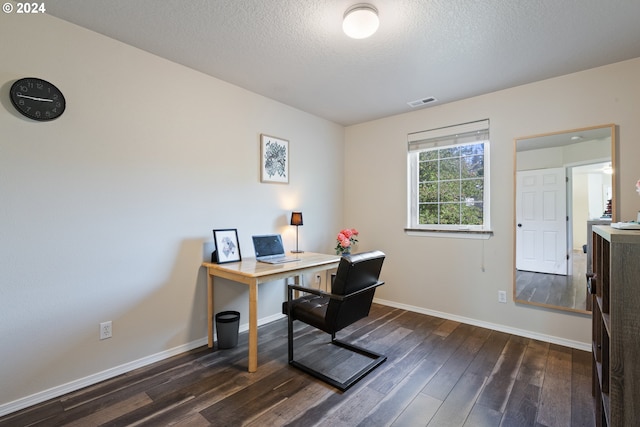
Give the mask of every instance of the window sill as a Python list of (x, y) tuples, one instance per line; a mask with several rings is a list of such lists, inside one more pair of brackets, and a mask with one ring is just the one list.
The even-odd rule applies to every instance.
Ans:
[(493, 230), (477, 230), (461, 229), (457, 230), (453, 229), (448, 230), (442, 229), (425, 229), (405, 228), (404, 230), (407, 235), (414, 236), (449, 238), (472, 239), (479, 239), (486, 240), (493, 236)]

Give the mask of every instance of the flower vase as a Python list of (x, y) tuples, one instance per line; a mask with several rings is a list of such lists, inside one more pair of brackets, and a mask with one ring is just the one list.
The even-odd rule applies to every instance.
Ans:
[(640, 223), (640, 211), (638, 211), (637, 218), (636, 222)]
[(347, 248), (343, 250), (342, 253), (343, 256), (348, 255), (352, 254), (351, 253), (351, 248)]

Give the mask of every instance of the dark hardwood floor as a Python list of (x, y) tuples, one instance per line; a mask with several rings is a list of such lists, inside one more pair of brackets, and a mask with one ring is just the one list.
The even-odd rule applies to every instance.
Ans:
[[(278, 320), (259, 329), (259, 370), (251, 375), (247, 371), (247, 335), (241, 334), (236, 349), (212, 350), (202, 347), (1, 418), (0, 426), (198, 426), (474, 426), (594, 426), (594, 409), (591, 394), (591, 369), (589, 353), (456, 322), (374, 304), (371, 315), (343, 331), (339, 336), (387, 355), (387, 361), (346, 392), (342, 393), (288, 365), (286, 353), (286, 320)], [(330, 359), (334, 346), (327, 345), (328, 335), (296, 322), (296, 356), (312, 359), (318, 365), (330, 365), (340, 372), (358, 363), (357, 359), (338, 354)]]

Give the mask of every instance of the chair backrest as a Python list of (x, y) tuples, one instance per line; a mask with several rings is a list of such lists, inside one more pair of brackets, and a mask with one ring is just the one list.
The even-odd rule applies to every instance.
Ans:
[[(343, 256), (338, 267), (330, 292), (337, 295), (346, 296), (372, 285), (378, 282), (385, 255), (382, 251), (371, 251), (353, 255)], [(342, 301), (331, 299), (328, 305), (325, 319), (325, 323), (335, 332), (368, 315), (375, 292), (375, 288)]]

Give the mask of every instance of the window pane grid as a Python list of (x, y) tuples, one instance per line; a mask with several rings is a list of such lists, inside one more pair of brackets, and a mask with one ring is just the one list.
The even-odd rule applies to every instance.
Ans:
[(484, 141), (478, 143), (421, 150), (417, 158), (418, 179), (417, 224), (422, 225), (436, 224), (441, 225), (483, 225), (484, 163)]

